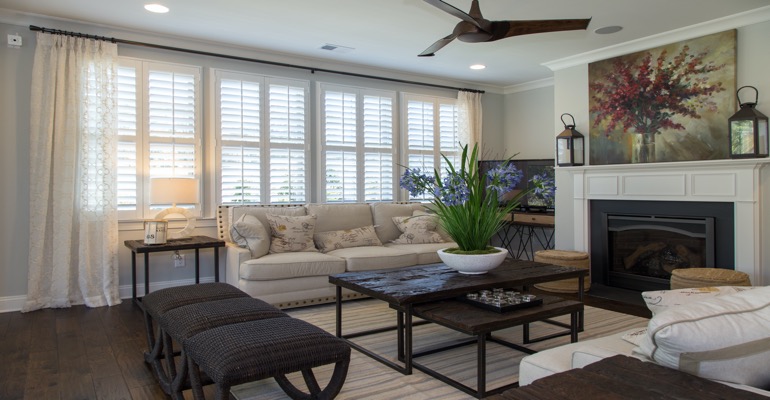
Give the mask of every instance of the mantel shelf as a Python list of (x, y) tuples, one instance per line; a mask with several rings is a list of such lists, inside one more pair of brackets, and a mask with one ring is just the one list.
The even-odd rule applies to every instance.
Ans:
[(709, 160), (692, 161), (670, 162), (648, 163), (618, 164), (596, 165), (592, 165), (568, 167), (555, 167), (559, 170), (567, 171), (571, 173), (590, 172), (616, 172), (630, 170), (673, 170), (682, 169), (705, 168), (758, 168), (770, 164), (770, 158), (748, 158), (746, 159), (731, 159)]

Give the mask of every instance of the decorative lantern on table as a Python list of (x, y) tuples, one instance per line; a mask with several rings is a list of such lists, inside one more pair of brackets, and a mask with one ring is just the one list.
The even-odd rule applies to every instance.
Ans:
[[(564, 125), (565, 130), (559, 134), (556, 139), (557, 166), (579, 166), (584, 165), (584, 136), (575, 130), (575, 121), (572, 115), (566, 113), (561, 115), (561, 120)], [(572, 120), (572, 124), (568, 125), (564, 120), (564, 116), (569, 116)]]
[[(761, 113), (756, 108), (758, 97), (758, 92), (756, 88), (751, 86), (742, 86), (736, 93), (740, 107), (739, 111), (729, 118), (729, 132), (730, 158), (755, 158), (768, 156), (768, 117)], [(740, 102), (739, 91), (745, 88), (750, 88), (755, 90), (755, 101), (744, 103)]]

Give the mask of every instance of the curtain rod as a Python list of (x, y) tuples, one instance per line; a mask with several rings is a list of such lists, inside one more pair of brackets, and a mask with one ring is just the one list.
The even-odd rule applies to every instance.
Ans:
[(85, 38), (111, 42), (121, 44), (153, 48), (221, 58), (265, 64), (284, 67), (307, 70), (312, 73), (319, 72), (380, 80), (400, 83), (432, 87), (477, 93), (483, 93), (486, 91), (481, 90), (455, 87), (414, 81), (391, 78), (326, 69), (298, 65), (224, 54), (176, 47), (109, 37), (86, 34), (75, 32), (47, 28), (30, 25), (29, 28), (32, 31), (39, 31), (45, 33)]

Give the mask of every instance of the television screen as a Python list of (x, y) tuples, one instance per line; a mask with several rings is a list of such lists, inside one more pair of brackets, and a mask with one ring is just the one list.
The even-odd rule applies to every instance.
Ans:
[[(546, 176), (553, 180), (554, 176), (554, 167), (555, 163), (554, 159), (524, 159), (520, 160), (514, 159), (510, 161), (523, 173), (521, 180), (515, 189), (500, 196), (500, 202), (504, 204), (511, 200), (523, 190), (531, 187), (532, 185), (529, 181), (536, 175)], [(520, 200), (519, 211), (538, 211), (553, 210), (554, 206), (553, 199), (547, 202), (531, 193)], [(479, 162), (479, 172), (485, 175), (490, 170), (505, 161), (503, 160), (485, 160)]]

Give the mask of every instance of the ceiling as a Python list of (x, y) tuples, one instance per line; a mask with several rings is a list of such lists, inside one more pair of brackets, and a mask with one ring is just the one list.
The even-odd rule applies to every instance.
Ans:
[[(550, 78), (552, 73), (543, 63), (638, 39), (770, 5), (769, 0), (480, 0), (481, 11), (488, 20), (593, 18), (587, 30), (559, 32), (514, 37), (488, 43), (467, 43), (455, 40), (431, 57), (416, 57), (429, 45), (450, 33), (459, 19), (420, 0), (149, 0), (0, 0), (0, 8), (12, 11), (12, 15), (36, 14), (69, 20), (98, 24), (123, 29), (177, 36), (253, 49), (268, 53), (296, 56), (337, 64), (363, 66), (447, 79), (485, 86), (506, 87)], [(172, 9), (168, 14), (150, 14), (141, 7), (148, 2), (158, 2)], [(596, 35), (594, 29), (618, 24), (624, 29), (612, 35)], [(471, 0), (445, 0), (450, 4), (466, 12), (470, 9)], [(353, 48), (347, 52), (321, 50), (325, 43)], [(470, 64), (483, 63), (488, 68), (478, 71), (469, 69)], [(254, 58), (266, 58), (255, 53)]]

